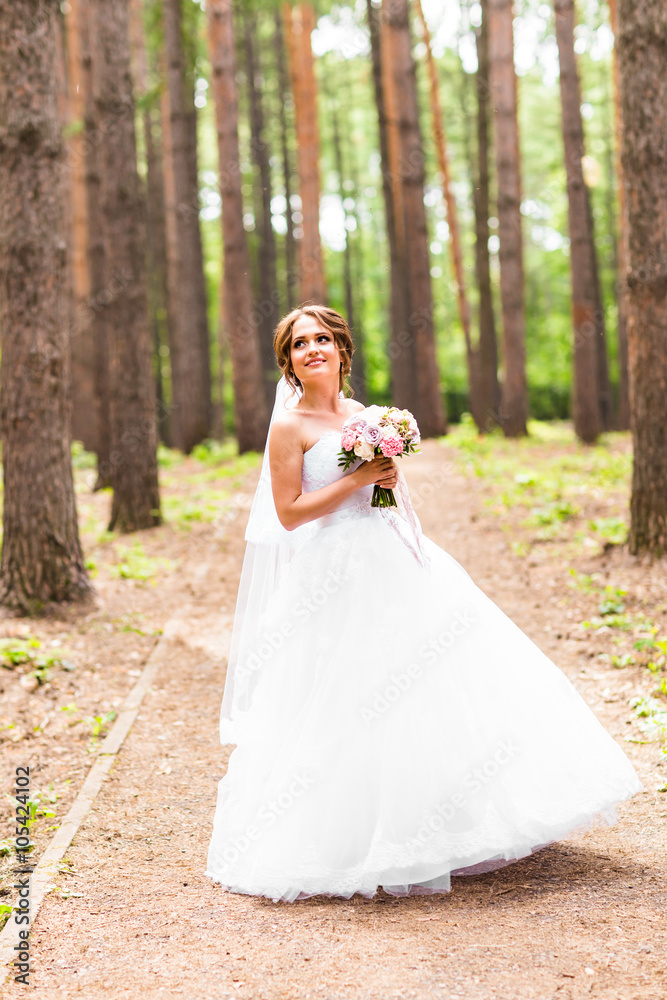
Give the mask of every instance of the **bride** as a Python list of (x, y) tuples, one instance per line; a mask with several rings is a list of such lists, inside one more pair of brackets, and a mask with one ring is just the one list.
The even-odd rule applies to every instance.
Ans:
[[(281, 372), (263, 465), (246, 532), (246, 545), (221, 714), (221, 742), (236, 744), (219, 790), (206, 874), (229, 891), (291, 901), (314, 895), (373, 896), (379, 887), (394, 895), (447, 892), (451, 876), (493, 870), (596, 822), (615, 823), (615, 805), (643, 788), (629, 761), (561, 671), (474, 583), (459, 562), (422, 534), (402, 473), (392, 458), (357, 461), (344, 472), (338, 464), (343, 422), (363, 406), (343, 394), (354, 347), (344, 318), (326, 306), (309, 306), (290, 312), (277, 326), (273, 345)], [(396, 490), (397, 508), (371, 507), (375, 483)]]

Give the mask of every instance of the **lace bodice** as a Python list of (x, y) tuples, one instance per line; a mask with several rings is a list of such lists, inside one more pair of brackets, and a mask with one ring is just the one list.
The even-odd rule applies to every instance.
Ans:
[[(338, 455), (341, 449), (341, 435), (339, 431), (331, 430), (324, 433), (309, 450), (303, 454), (302, 487), (304, 492), (310, 492), (319, 489), (348, 475), (358, 467), (358, 463), (354, 463), (351, 467), (346, 470), (338, 466)], [(346, 509), (350, 507), (369, 509), (374, 487), (370, 485), (360, 488), (340, 506)]]
[[(343, 522), (351, 518), (380, 517), (396, 532), (422, 565), (427, 561), (418, 539), (422, 530), (415, 517), (414, 524), (410, 525), (410, 514), (406, 508), (412, 510), (404, 481), (399, 480), (396, 492), (399, 498), (399, 507), (385, 508), (372, 507), (373, 484), (361, 487), (332, 512), (312, 522), (314, 530)], [(341, 433), (331, 430), (325, 432), (303, 456), (302, 488), (305, 493), (319, 489), (348, 475), (358, 467), (359, 460), (346, 470), (338, 465), (338, 458), (341, 447)]]

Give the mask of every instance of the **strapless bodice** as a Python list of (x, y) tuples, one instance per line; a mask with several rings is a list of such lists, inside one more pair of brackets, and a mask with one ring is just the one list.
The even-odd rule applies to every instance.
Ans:
[[(338, 465), (339, 455), (341, 448), (341, 435), (339, 431), (332, 430), (325, 432), (303, 456), (302, 481), (302, 492), (310, 492), (324, 487), (344, 477), (358, 468), (360, 459), (346, 470)], [(348, 512), (352, 509), (362, 512), (378, 509), (370, 506), (374, 486), (370, 484), (355, 491), (336, 511), (344, 510)], [(317, 520), (324, 523), (332, 519), (332, 514)]]

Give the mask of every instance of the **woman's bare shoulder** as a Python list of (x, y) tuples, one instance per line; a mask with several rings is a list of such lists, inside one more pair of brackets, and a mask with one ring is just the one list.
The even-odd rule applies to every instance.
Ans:
[(275, 419), (271, 427), (270, 439), (281, 446), (301, 444), (303, 436), (303, 425), (301, 415), (293, 412), (288, 412)]
[(365, 408), (365, 406), (357, 400), (351, 398), (347, 398), (346, 401), (349, 411), (350, 415), (359, 412)]

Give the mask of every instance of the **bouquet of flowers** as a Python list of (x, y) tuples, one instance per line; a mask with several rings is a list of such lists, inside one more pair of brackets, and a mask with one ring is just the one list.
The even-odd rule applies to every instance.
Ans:
[[(396, 407), (384, 407), (372, 405), (348, 418), (343, 425), (341, 440), (342, 446), (338, 464), (346, 469), (358, 459), (371, 462), (376, 456), (392, 457), (419, 451), (420, 433), (415, 417), (407, 410), (401, 410)], [(375, 484), (371, 504), (375, 507), (386, 507), (397, 506), (392, 490)]]

